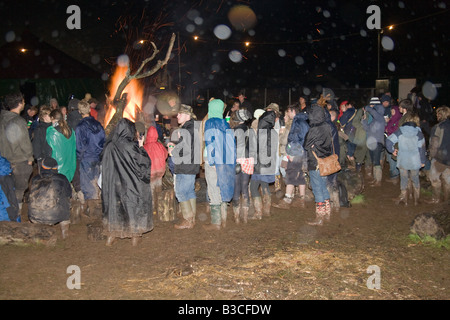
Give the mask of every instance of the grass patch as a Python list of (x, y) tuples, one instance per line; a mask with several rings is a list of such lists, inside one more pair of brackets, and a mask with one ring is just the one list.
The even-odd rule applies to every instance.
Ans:
[(360, 204), (365, 202), (365, 198), (363, 194), (358, 194), (360, 195), (356, 195), (350, 202), (352, 204)]
[(410, 234), (408, 237), (409, 241), (413, 242), (415, 244), (421, 244), (428, 245), (433, 247), (440, 248), (450, 249), (450, 235), (444, 238), (439, 240), (433, 237), (429, 236), (420, 237), (419, 235), (415, 234)]

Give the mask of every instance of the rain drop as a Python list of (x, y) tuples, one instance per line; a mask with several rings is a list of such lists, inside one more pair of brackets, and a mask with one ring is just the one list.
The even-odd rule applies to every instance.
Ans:
[(392, 72), (394, 72), (396, 69), (396, 67), (394, 63), (393, 62), (389, 62), (388, 65), (388, 70)]
[(12, 42), (14, 41), (16, 36), (15, 35), (14, 31), (10, 31), (6, 33), (5, 38), (7, 42)]
[(362, 37), (366, 37), (367, 36), (367, 32), (365, 30), (361, 30), (360, 33)]
[(429, 81), (427, 81), (423, 84), (422, 88), (422, 92), (425, 97), (430, 100), (434, 100), (437, 96), (437, 89), (435, 85)]
[(232, 31), (231, 30), (228, 26), (221, 24), (223, 25), (219, 25), (214, 28), (214, 33), (217, 38), (223, 40), (228, 39), (231, 35)]
[(195, 25), (192, 24), (188, 24), (186, 27), (186, 31), (190, 33), (194, 32), (195, 30)]
[(304, 87), (303, 90), (303, 94), (307, 96), (309, 96), (311, 94), (311, 90), (308, 88)]
[(391, 38), (387, 36), (383, 36), (381, 43), (382, 47), (386, 50), (392, 51), (394, 48), (394, 42)]
[(299, 56), (298, 55), (295, 59), (296, 64), (301, 65), (305, 64), (304, 63), (304, 61), (303, 57)]
[(239, 51), (235, 50), (233, 50), (229, 53), (229, 57), (232, 62), (238, 63), (242, 61), (242, 55)]
[(325, 18), (329, 18), (331, 15), (329, 11), (328, 10), (324, 10), (323, 13), (323, 14)]
[(91, 59), (91, 63), (94, 64), (94, 65), (99, 63), (100, 61), (100, 56), (97, 54), (96, 54), (92, 56)]
[(120, 56), (119, 56), (117, 60), (117, 64), (121, 67), (128, 67), (129, 63), (129, 59), (128, 55), (124, 54)]
[(33, 96), (30, 100), (30, 104), (34, 106), (40, 105), (39, 104), (39, 98), (35, 96)]
[(199, 17), (198, 17), (194, 19), (195, 24), (200, 25), (204, 24), (203, 23), (203, 18)]
[(278, 55), (281, 57), (285, 57), (286, 55), (286, 51), (282, 49), (279, 49), (278, 51)]
[(405, 5), (403, 1), (399, 1), (398, 5), (400, 9), (401, 7), (401, 9), (405, 8)]
[(106, 72), (102, 74), (101, 78), (103, 81), (107, 81), (109, 77), (108, 72), (107, 74)]
[(52, 31), (51, 35), (53, 38), (57, 38), (59, 36), (59, 32), (57, 30), (53, 30), (55, 31)]

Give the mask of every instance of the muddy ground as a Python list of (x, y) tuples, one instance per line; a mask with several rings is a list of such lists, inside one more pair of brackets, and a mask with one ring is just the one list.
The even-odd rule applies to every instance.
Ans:
[[(199, 199), (197, 224), (193, 230), (175, 230), (172, 222), (155, 221), (155, 230), (144, 235), (140, 246), (132, 247), (129, 239), (121, 239), (111, 247), (105, 246), (105, 241), (88, 241), (86, 222), (71, 226), (69, 239), (59, 238), (54, 246), (35, 244), (24, 245), (8, 244), (0, 246), (0, 299), (50, 299), (73, 300), (83, 299), (208, 300), (359, 300), (450, 299), (450, 249), (412, 242), (408, 237), (411, 223), (417, 214), (448, 209), (448, 204), (409, 206), (394, 206), (391, 198), (399, 194), (399, 186), (384, 182), (381, 188), (366, 187), (364, 203), (341, 209), (333, 214), (330, 222), (321, 227), (310, 227), (306, 222), (314, 218), (313, 202), (308, 204), (305, 210), (293, 209), (286, 211), (272, 207), (272, 216), (238, 225), (229, 217), (227, 228), (218, 232), (205, 232), (201, 226), (209, 222), (205, 213), (205, 203)], [(81, 289), (69, 289), (67, 283), (72, 274), (67, 267), (77, 265), (80, 271)], [(379, 290), (374, 277), (377, 267), (379, 271)], [(26, 221), (26, 205), (21, 217)], [(430, 197), (424, 187), (423, 198)]]

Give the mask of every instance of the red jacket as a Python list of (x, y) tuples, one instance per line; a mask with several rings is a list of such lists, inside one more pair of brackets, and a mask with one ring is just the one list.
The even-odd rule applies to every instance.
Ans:
[(144, 143), (144, 147), (148, 154), (151, 160), (151, 180), (162, 178), (165, 172), (166, 166), (166, 160), (168, 156), (168, 152), (164, 145), (158, 141), (158, 133), (155, 127), (152, 126), (148, 128), (146, 139)]

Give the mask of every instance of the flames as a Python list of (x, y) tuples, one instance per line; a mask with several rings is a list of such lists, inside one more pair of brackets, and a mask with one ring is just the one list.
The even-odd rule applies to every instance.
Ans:
[[(123, 91), (123, 93), (128, 93), (128, 103), (123, 113), (123, 117), (135, 122), (137, 115), (137, 111), (142, 109), (143, 100), (144, 94), (144, 89), (142, 85), (136, 80), (132, 80), (126, 87)], [(126, 77), (127, 67), (122, 67), (118, 66), (115, 71), (111, 79), (109, 90), (111, 95), (108, 98), (111, 103), (122, 80)], [(107, 111), (105, 117), (105, 128), (111, 120), (116, 110), (113, 105), (109, 102)]]

